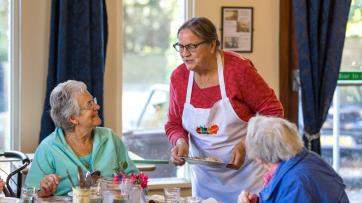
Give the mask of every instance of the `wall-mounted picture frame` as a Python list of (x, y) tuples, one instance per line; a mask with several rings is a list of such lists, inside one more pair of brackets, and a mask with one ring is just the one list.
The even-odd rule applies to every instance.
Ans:
[(221, 46), (224, 50), (228, 50), (237, 52), (250, 53), (253, 51), (253, 7), (222, 7), (221, 10), (222, 17), (221, 22), (222, 23), (221, 28)]

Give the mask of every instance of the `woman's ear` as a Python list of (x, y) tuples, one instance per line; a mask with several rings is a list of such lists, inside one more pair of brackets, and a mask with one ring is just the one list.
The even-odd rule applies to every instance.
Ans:
[(70, 122), (74, 125), (78, 125), (79, 123), (78, 118), (77, 120), (76, 116), (71, 116), (69, 119)]
[(216, 47), (216, 41), (212, 41), (214, 42), (211, 42), (210, 46), (211, 48), (211, 52), (212, 54), (216, 53), (217, 48)]
[(255, 160), (258, 164), (263, 164), (263, 161), (258, 157), (256, 157)]

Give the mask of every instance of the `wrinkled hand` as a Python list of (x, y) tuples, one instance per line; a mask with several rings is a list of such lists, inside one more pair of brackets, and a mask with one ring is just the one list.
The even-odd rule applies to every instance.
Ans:
[(230, 161), (227, 167), (234, 169), (239, 169), (243, 164), (245, 160), (245, 157), (246, 155), (244, 142), (243, 141), (234, 146), (231, 157)]
[(247, 191), (242, 191), (238, 198), (238, 203), (258, 203), (259, 201), (259, 197), (255, 194), (251, 193)]
[(1, 192), (2, 191), (3, 191), (5, 184), (5, 183), (0, 177), (0, 194)]
[(180, 166), (184, 164), (185, 162), (185, 160), (179, 157), (186, 156), (188, 156), (189, 151), (189, 147), (185, 140), (186, 139), (181, 138), (177, 140), (176, 145), (172, 148), (171, 153), (171, 161), (176, 165), (180, 165)]
[(47, 197), (53, 195), (56, 190), (58, 185), (60, 181), (60, 177), (58, 175), (54, 174), (51, 174), (46, 176), (41, 180), (40, 185), (40, 191), (38, 192), (38, 196), (41, 197)]

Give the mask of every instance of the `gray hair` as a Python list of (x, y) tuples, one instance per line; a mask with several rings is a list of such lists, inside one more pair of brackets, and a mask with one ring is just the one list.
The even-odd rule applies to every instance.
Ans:
[(298, 154), (302, 150), (303, 146), (303, 142), (298, 132), (296, 125), (284, 119), (275, 117), (259, 116), (249, 119), (246, 140), (246, 148), (247, 156), (252, 159), (258, 158), (267, 163), (275, 163), (288, 160)]
[(71, 132), (75, 129), (75, 125), (69, 121), (70, 117), (74, 115), (78, 116), (80, 113), (80, 108), (78, 103), (75, 97), (87, 91), (87, 86), (82, 82), (73, 80), (69, 80), (59, 84), (52, 90), (50, 97), (50, 103), (51, 109), (50, 114), (53, 121), (56, 126), (62, 128), (66, 132)]
[(206, 41), (210, 43), (216, 41), (216, 45), (217, 49), (220, 45), (220, 40), (219, 42), (218, 37), (216, 29), (213, 23), (208, 19), (204, 17), (195, 17), (185, 22), (178, 30), (178, 34), (179, 34), (181, 30), (188, 29), (189, 29), (197, 36)]

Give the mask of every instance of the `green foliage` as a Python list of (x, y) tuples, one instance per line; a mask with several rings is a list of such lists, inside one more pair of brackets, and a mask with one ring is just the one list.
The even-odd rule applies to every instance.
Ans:
[[(164, 53), (169, 47), (170, 30), (173, 14), (175, 10), (176, 1), (169, 0), (168, 4), (162, 3), (162, 0), (126, 0), (124, 3), (124, 40), (125, 38), (124, 48), (125, 52), (132, 52), (136, 53), (140, 52), (149, 53)], [(171, 5), (169, 6), (162, 6), (164, 5)]]
[(123, 30), (124, 36), (123, 51), (124, 49), (123, 62), (123, 84), (136, 84), (149, 85), (157, 83), (167, 83), (171, 69), (175, 67), (178, 63), (176, 59), (178, 55), (173, 49), (171, 45), (176, 41), (175, 19), (178, 19), (177, 14), (182, 8), (177, 7), (177, 0), (124, 0), (124, 25)]
[(352, 0), (351, 7), (350, 5), (350, 10), (349, 14), (348, 21), (352, 23), (362, 21), (362, 0)]
[(362, 86), (343, 86), (338, 88), (340, 88), (340, 96), (339, 94), (340, 103), (346, 105), (362, 105)]
[(124, 173), (124, 172), (127, 168), (128, 167), (128, 163), (126, 161), (123, 161), (119, 162), (119, 163), (117, 167), (113, 169), (114, 172), (118, 174), (120, 173)]

